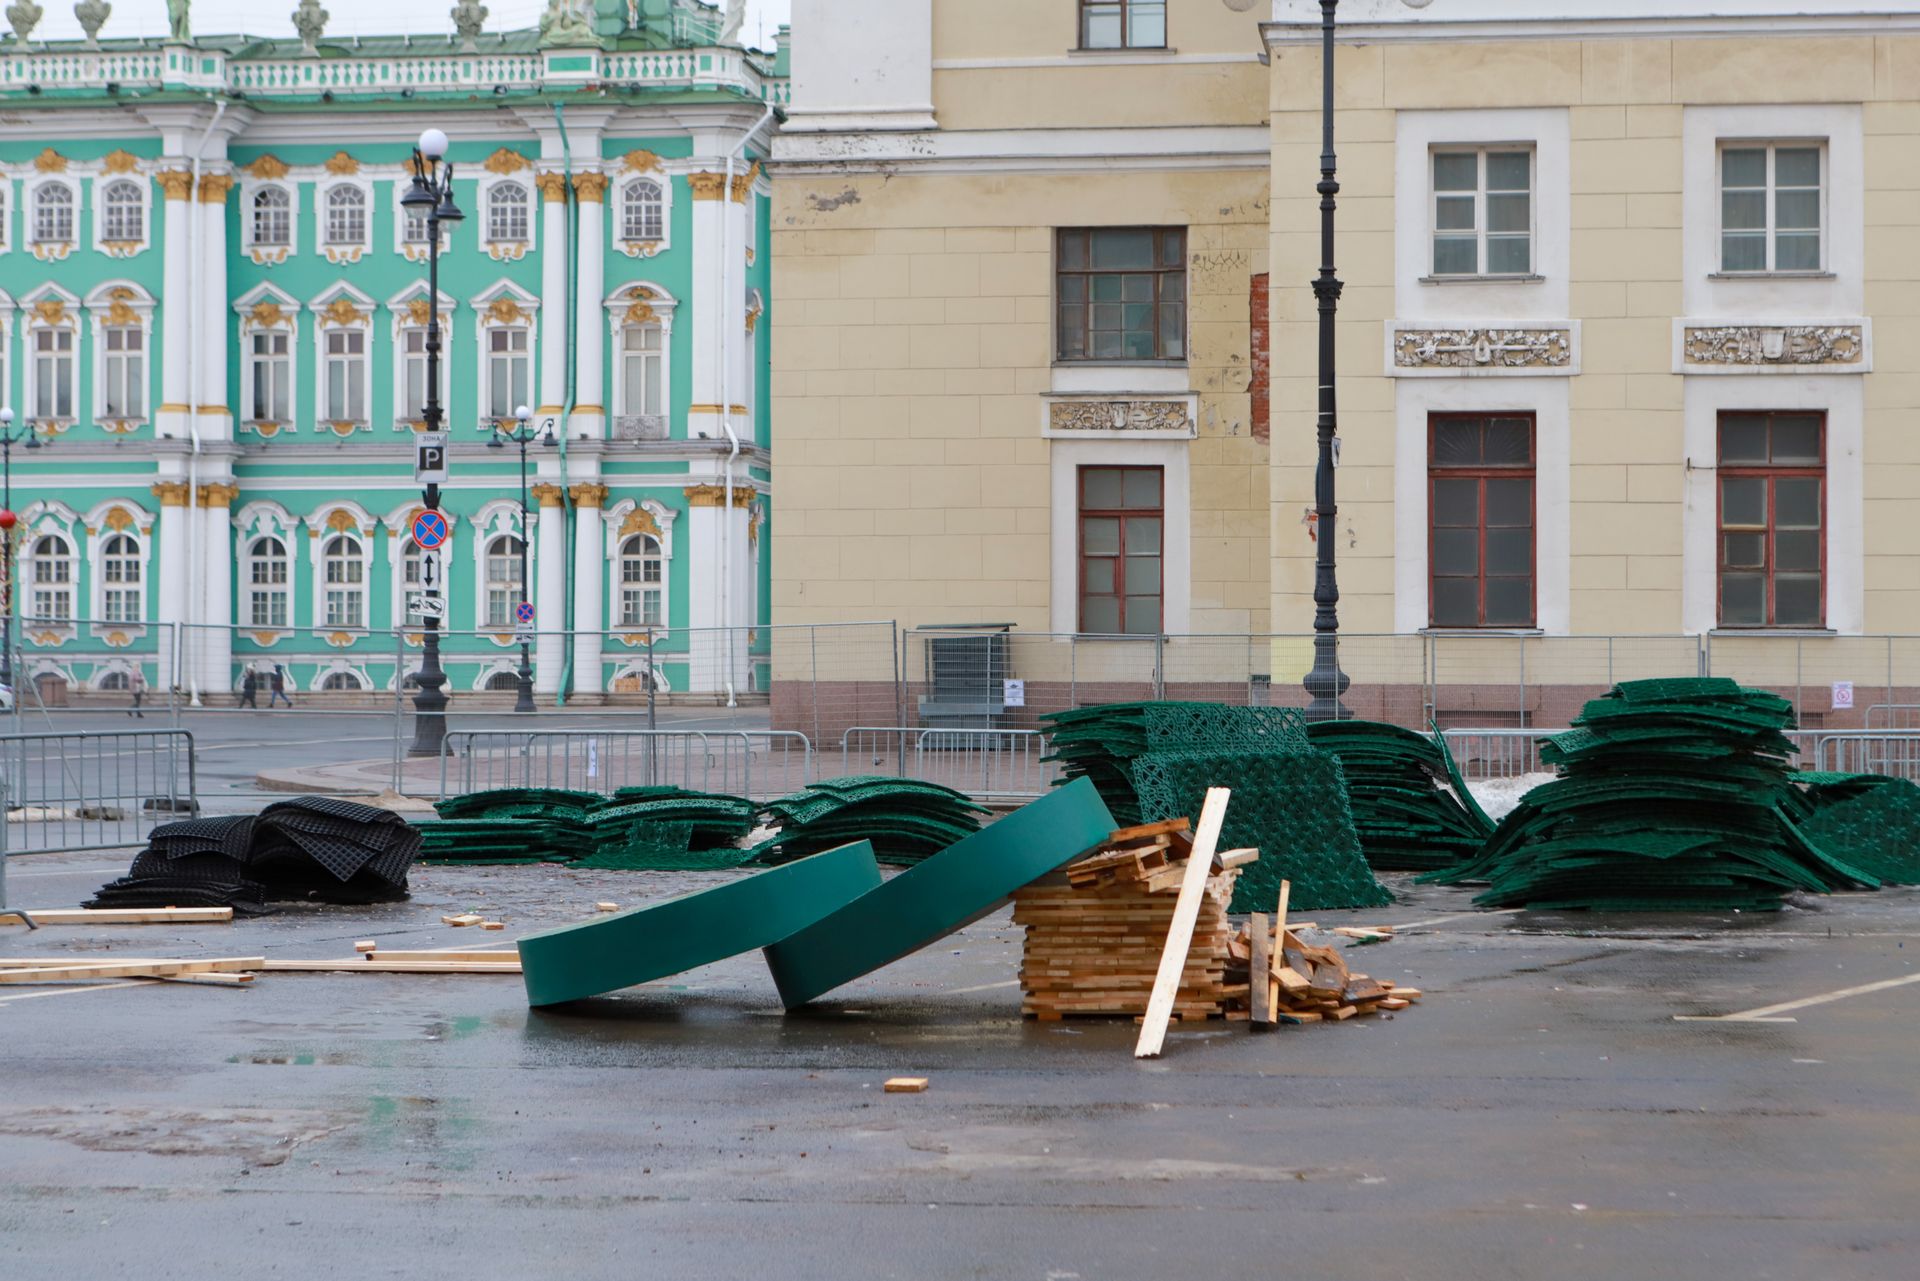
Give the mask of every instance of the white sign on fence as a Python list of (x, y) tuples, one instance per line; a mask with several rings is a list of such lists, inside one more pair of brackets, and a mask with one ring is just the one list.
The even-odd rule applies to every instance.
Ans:
[(1831, 691), (1831, 710), (1848, 710), (1854, 708), (1854, 684), (1850, 681), (1837, 681), (1832, 684)]
[(1008, 679), (1003, 681), (1003, 705), (1007, 707), (1025, 707), (1024, 679)]
[(586, 766), (586, 776), (590, 779), (598, 777), (598, 739), (589, 739), (587, 743)]

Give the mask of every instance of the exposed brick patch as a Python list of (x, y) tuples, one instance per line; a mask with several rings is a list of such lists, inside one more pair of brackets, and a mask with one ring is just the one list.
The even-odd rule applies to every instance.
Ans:
[(1270, 430), (1270, 326), (1268, 295), (1269, 276), (1266, 272), (1250, 276), (1250, 356), (1251, 434), (1260, 442), (1268, 442)]

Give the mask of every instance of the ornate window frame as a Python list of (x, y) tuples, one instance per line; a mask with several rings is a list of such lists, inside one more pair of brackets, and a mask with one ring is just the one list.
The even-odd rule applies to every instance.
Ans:
[[(323, 427), (344, 439), (357, 431), (370, 431), (373, 411), (373, 318), (376, 306), (372, 298), (350, 285), (338, 281), (307, 305), (315, 315), (314, 335), (315, 351), (314, 418), (317, 430)], [(327, 336), (332, 330), (357, 327), (363, 331), (364, 343), (357, 359), (362, 365), (364, 417), (359, 419), (330, 419), (326, 417)]]
[[(111, 498), (100, 503), (86, 513), (80, 527), (85, 540), (85, 558), (89, 570), (86, 594), (90, 630), (115, 649), (145, 635), (155, 587), (152, 535), (154, 515), (127, 498)], [(108, 621), (106, 615), (105, 547), (112, 538), (125, 535), (134, 541), (139, 552), (141, 609), (136, 620)]]
[[(297, 624), (299, 519), (278, 503), (267, 500), (256, 500), (245, 505), (231, 520), (235, 531), (234, 554), (238, 573), (234, 603), (236, 623), (245, 630), (254, 642), (264, 648), (293, 633)], [(253, 545), (263, 538), (275, 538), (283, 546), (288, 581), (278, 589), (287, 599), (287, 617), (285, 626), (260, 625), (252, 622), (252, 604), (255, 594), (251, 571), (254, 560)]]
[(666, 419), (669, 435), (672, 418), (672, 332), (678, 301), (661, 286), (648, 281), (637, 281), (620, 286), (607, 295), (603, 304), (607, 312), (610, 336), (611, 404), (614, 420), (642, 416), (644, 411), (627, 406), (623, 361), (622, 332), (629, 325), (657, 324), (661, 332), (661, 416)]
[[(14, 244), (13, 216), (19, 204), (16, 198), (15, 185), (10, 175), (0, 171), (0, 257), (11, 252)], [(24, 219), (21, 226), (21, 236), (25, 235)]]
[[(10, 389), (14, 386), (12, 375), (14, 344), (11, 339), (16, 311), (20, 311), (11, 294), (0, 287), (0, 388)], [(4, 225), (5, 211), (0, 208), (0, 225)], [(6, 186), (4, 179), (0, 179), (0, 189)]]
[[(474, 571), (474, 588), (471, 612), (474, 630), (487, 636), (497, 647), (515, 644), (511, 623), (504, 629), (489, 623), (487, 616), (487, 549), (495, 538), (506, 535), (527, 539), (530, 532), (521, 528), (518, 499), (500, 498), (487, 503), (472, 516), (471, 552)], [(528, 581), (522, 588), (531, 593), (538, 584), (538, 541), (528, 541)]]
[[(373, 537), (377, 521), (359, 504), (350, 500), (333, 500), (322, 505), (306, 517), (309, 567), (312, 581), (310, 589), (313, 631), (321, 634), (328, 644), (341, 647), (370, 632), (373, 579)], [(329, 625), (326, 620), (326, 591), (325, 558), (327, 545), (341, 533), (358, 539), (361, 555), (362, 575), (359, 587), (362, 597), (361, 625), (355, 627)]]
[[(535, 161), (520, 153), (502, 146), (482, 163), (480, 176), (476, 184), (472, 217), (477, 221), (478, 245), (496, 262), (518, 261), (537, 251), (542, 213), (542, 197), (534, 178)], [(528, 234), (526, 240), (494, 241), (490, 235), (491, 192), (502, 183), (512, 183), (524, 188), (528, 212)]]
[[(94, 246), (98, 251), (112, 258), (124, 259), (134, 257), (151, 246), (152, 204), (151, 185), (135, 165), (129, 163), (125, 167), (107, 166), (93, 179), (92, 238)], [(139, 203), (137, 235), (133, 237), (108, 237), (106, 193), (113, 187), (124, 183), (132, 188)]]
[[(427, 296), (427, 287), (424, 282), (416, 282), (389, 298), (385, 305), (392, 314), (391, 332), (392, 350), (392, 422), (397, 430), (426, 431), (425, 419), (411, 417), (406, 413), (405, 338), (410, 331), (426, 329), (432, 309)], [(439, 318), (442, 335), (443, 355), (440, 365), (439, 396), (443, 409), (450, 404), (451, 372), (452, 362), (444, 348), (452, 334), (453, 316), (458, 303), (443, 290), (439, 297)]]
[[(81, 185), (78, 179), (61, 172), (40, 172), (26, 178), (21, 187), (22, 237), (36, 258), (44, 262), (63, 261), (77, 248), (82, 214)], [(39, 192), (52, 187), (60, 187), (66, 190), (72, 203), (72, 234), (64, 240), (41, 240), (37, 234)]]
[[(256, 265), (271, 266), (283, 263), (296, 253), (301, 203), (301, 184), (288, 179), (289, 167), (271, 155), (263, 155), (238, 171), (242, 174), (239, 205), (242, 248)], [(280, 190), (287, 195), (288, 239), (285, 245), (262, 244), (255, 239), (254, 197), (257, 193), (268, 188)]]
[[(429, 246), (427, 242), (410, 243), (405, 238), (407, 212), (401, 201), (411, 187), (411, 178), (405, 175), (394, 181), (392, 207), (394, 252), (409, 263), (425, 263), (429, 257)], [(453, 238), (451, 225), (442, 222), (439, 228), (439, 253), (443, 257), (451, 251)]]
[[(21, 330), (24, 366), (22, 380), (25, 417), (39, 425), (43, 432), (57, 435), (66, 432), (79, 418), (83, 410), (80, 387), (82, 334), (80, 297), (48, 282), (22, 299)], [(62, 416), (51, 414), (39, 402), (35, 369), (34, 334), (49, 329), (69, 331), (73, 337), (71, 414)]]
[[(290, 294), (270, 284), (262, 283), (244, 294), (232, 304), (239, 317), (240, 346), (237, 364), (240, 374), (240, 403), (236, 408), (235, 418), (239, 427), (265, 438), (297, 430), (299, 376), (298, 367), (298, 318), (303, 305)], [(252, 341), (254, 335), (262, 331), (283, 334), (287, 342), (288, 419), (255, 419), (251, 414), (238, 414), (238, 408), (252, 409), (253, 366), (256, 362)]]
[[(330, 174), (314, 183), (316, 249), (331, 265), (348, 265), (357, 263), (370, 252), (376, 199), (373, 182), (356, 170), (352, 173)], [(364, 217), (359, 240), (335, 244), (329, 241), (327, 225), (331, 199), (335, 192), (349, 189), (359, 191)]]
[[(412, 548), (411, 529), (414, 516), (424, 509), (421, 502), (411, 500), (382, 517), (382, 524), (386, 527), (389, 574), (389, 615), (392, 627), (402, 632), (407, 646), (418, 646), (421, 642), (418, 624), (408, 623), (405, 603), (407, 589), (404, 573), (405, 559)], [(434, 552), (439, 562), (442, 601), (448, 604), (446, 619), (452, 619), (451, 600), (452, 539)], [(456, 524), (458, 517), (449, 516)]]
[(539, 374), (539, 331), (537, 323), (540, 299), (513, 281), (501, 279), (472, 299), (469, 304), (475, 310), (475, 335), (478, 373), (476, 387), (479, 410), (476, 416), (484, 430), (489, 421), (506, 421), (489, 413), (491, 370), (489, 360), (490, 333), (504, 327), (524, 328), (527, 340), (528, 392), (525, 403), (533, 409)]
[(643, 644), (648, 628), (643, 625), (624, 625), (619, 622), (620, 580), (620, 548), (627, 539), (637, 534), (651, 535), (659, 543), (662, 566), (662, 629), (671, 626), (674, 601), (672, 583), (673, 533), (678, 511), (652, 498), (637, 499), (625, 498), (603, 512), (603, 550), (607, 564), (606, 603), (606, 624), (608, 632), (628, 646)]
[[(356, 664), (344, 658), (336, 658), (317, 665), (306, 686), (306, 693), (374, 693), (380, 688), (372, 679), (364, 664)], [(360, 689), (352, 691), (333, 691), (325, 689), (326, 682), (330, 677), (341, 674), (350, 675), (360, 682)]]
[[(82, 306), (89, 319), (92, 352), (88, 364), (92, 381), (94, 403), (90, 407), (95, 421), (110, 434), (126, 436), (152, 420), (159, 369), (155, 356), (153, 318), (156, 301), (143, 287), (129, 280), (110, 280), (94, 288)], [(108, 328), (138, 329), (141, 335), (141, 413), (107, 418), (104, 408), (108, 352), (106, 338)]]
[[(672, 247), (672, 227), (674, 196), (673, 178), (661, 168), (635, 171), (623, 170), (615, 185), (615, 198), (611, 210), (611, 231), (615, 247), (628, 258), (652, 258)], [(627, 205), (635, 188), (644, 183), (650, 183), (659, 190), (661, 223), (659, 238), (628, 238), (626, 216)]]
[[(28, 505), (20, 516), (16, 561), (20, 580), (18, 608), (21, 616), (21, 636), (23, 641), (41, 645), (60, 645), (77, 635), (79, 610), (82, 603), (83, 525), (80, 514), (58, 500), (41, 500)], [(70, 573), (65, 583), (70, 599), (70, 617), (65, 621), (53, 623), (38, 621), (34, 613), (34, 594), (38, 587), (34, 547), (46, 535), (58, 535), (66, 545)]]

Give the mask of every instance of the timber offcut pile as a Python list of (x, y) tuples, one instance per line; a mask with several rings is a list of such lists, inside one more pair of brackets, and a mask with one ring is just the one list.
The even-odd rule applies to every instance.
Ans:
[[(1351, 970), (1340, 948), (1307, 943), (1287, 925), (1284, 887), (1279, 912), (1271, 923), (1265, 913), (1254, 913), (1232, 944), (1236, 967), (1244, 964), (1250, 983), (1254, 1027), (1341, 1021), (1357, 1016), (1400, 1011), (1421, 999), (1420, 990)], [(1391, 930), (1384, 926), (1367, 929), (1343, 929), (1337, 933), (1367, 942), (1391, 938)]]
[[(1190, 848), (1187, 819), (1115, 831), (1101, 848), (1063, 871), (1015, 893), (1013, 923), (1027, 928), (1021, 979), (1024, 1014), (1047, 1022), (1070, 1016), (1140, 1017), (1146, 1012), (1174, 916)], [(1235, 931), (1226, 917), (1241, 863), (1237, 855), (1221, 858), (1227, 865), (1207, 877), (1171, 1011), (1184, 1021), (1228, 1017), (1235, 1003), (1244, 1009), (1247, 986), (1228, 984), (1229, 947)]]

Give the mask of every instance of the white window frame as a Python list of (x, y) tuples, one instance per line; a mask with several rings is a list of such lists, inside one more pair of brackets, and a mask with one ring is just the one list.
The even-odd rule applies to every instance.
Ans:
[[(629, 258), (651, 258), (671, 247), (674, 185), (674, 179), (662, 170), (628, 176), (614, 186), (615, 200), (611, 211), (613, 240), (619, 251)], [(660, 234), (657, 238), (629, 237), (626, 216), (626, 208), (633, 189), (643, 183), (649, 183), (658, 189), (660, 208)]]
[[(96, 383), (97, 393), (96, 417), (121, 421), (142, 421), (149, 415), (145, 383), (152, 367), (145, 342), (146, 330), (144, 326), (102, 324), (95, 349), (103, 373)], [(116, 413), (113, 402), (117, 391), (122, 402)]]
[[(1483, 280), (1528, 280), (1537, 277), (1535, 255), (1537, 247), (1537, 204), (1538, 169), (1536, 149), (1532, 143), (1487, 144), (1475, 143), (1450, 144), (1437, 143), (1430, 147), (1428, 173), (1428, 213), (1429, 247), (1426, 275), (1436, 281)], [(1490, 241), (1495, 238), (1514, 239), (1513, 233), (1492, 233), (1488, 218), (1490, 157), (1497, 154), (1525, 154), (1528, 161), (1528, 270), (1524, 272), (1495, 272), (1488, 269), (1491, 253)], [(1441, 273), (1435, 260), (1440, 231), (1438, 212), (1442, 195), (1437, 186), (1437, 163), (1441, 155), (1472, 154), (1476, 164), (1476, 184), (1473, 190), (1476, 269), (1469, 273)]]
[[(372, 320), (374, 303), (351, 287), (337, 286), (307, 306), (314, 314), (315, 378), (312, 416), (318, 430), (323, 428), (345, 438), (356, 430), (370, 430), (374, 382), (372, 365), (374, 340)], [(356, 329), (362, 334), (361, 353), (345, 358), (359, 362), (362, 416), (356, 418), (335, 418), (329, 415), (328, 388), (330, 369), (329, 335), (343, 329)], [(356, 317), (350, 325), (337, 320), (336, 303), (343, 299), (352, 307)]]
[[(489, 243), (524, 244), (531, 241), (533, 219), (538, 197), (531, 185), (518, 182), (495, 183), (489, 187), (482, 212), (484, 223), (484, 237)], [(524, 224), (519, 235), (513, 234), (512, 224), (516, 219), (516, 200), (519, 219)]]
[[(473, 204), (469, 212), (469, 220), (477, 224), (478, 244), (496, 262), (518, 261), (537, 250), (543, 214), (543, 198), (533, 180), (534, 169), (530, 166), (516, 173), (508, 174), (484, 173), (476, 183)], [(522, 240), (494, 240), (491, 236), (491, 196), (494, 189), (503, 184), (511, 184), (522, 188), (527, 198), (528, 222), (526, 239)]]
[[(361, 177), (344, 177), (315, 185), (316, 225), (315, 229), (316, 247), (331, 264), (340, 265), (356, 263), (370, 250), (375, 200), (371, 182)], [(330, 238), (332, 201), (333, 194), (344, 189), (358, 192), (362, 216), (359, 239), (335, 241)]]
[[(1826, 275), (1829, 255), (1831, 212), (1830, 206), (1831, 168), (1828, 139), (1824, 137), (1795, 138), (1718, 138), (1715, 150), (1716, 197), (1715, 202), (1715, 246), (1714, 275), (1731, 279), (1775, 277), (1820, 277)], [(1776, 175), (1777, 150), (1815, 149), (1819, 160), (1819, 263), (1813, 268), (1782, 269), (1777, 266), (1776, 202), (1778, 187)], [(1765, 207), (1764, 231), (1765, 263), (1762, 268), (1749, 270), (1730, 269), (1725, 265), (1724, 236), (1725, 155), (1729, 151), (1760, 150), (1765, 154), (1766, 179), (1763, 191)]]
[[(489, 412), (493, 407), (491, 392), (492, 369), (491, 332), (498, 328), (524, 329), (526, 336), (527, 382), (524, 403), (530, 409), (537, 408), (539, 338), (538, 321), (539, 300), (510, 282), (500, 281), (470, 302), (476, 312), (477, 390), (478, 418), (483, 431), (493, 422), (508, 420), (517, 404), (508, 406), (506, 418)], [(503, 319), (501, 311), (509, 301), (517, 314), (512, 319)]]
[[(389, 300), (387, 306), (392, 315), (391, 331), (392, 351), (392, 418), (396, 427), (407, 429), (423, 428), (424, 420), (420, 415), (409, 414), (407, 404), (407, 360), (406, 343), (410, 334), (417, 333), (422, 336), (423, 350), (419, 359), (425, 363), (424, 341), (427, 325), (414, 323), (411, 307), (416, 300), (425, 301), (425, 289), (416, 287), (407, 290)], [(441, 297), (440, 319), (442, 350), (439, 366), (439, 397), (444, 417), (450, 406), (450, 372), (452, 363), (448, 347), (452, 332), (453, 302), (443, 293)]]
[[(238, 317), (239, 349), (239, 402), (236, 406), (236, 422), (263, 437), (294, 431), (296, 417), (299, 411), (298, 325), (301, 303), (269, 286), (262, 284), (235, 301), (233, 308)], [(285, 366), (288, 416), (284, 419), (255, 417), (252, 412), (255, 367), (259, 362), (253, 350), (254, 335), (270, 333), (284, 338), (286, 346)], [(273, 325), (262, 325), (253, 318), (253, 310), (263, 302), (274, 304), (279, 310), (279, 318)]]
[[(44, 176), (24, 184), (22, 205), (23, 217), (23, 236), (36, 257), (44, 261), (64, 260), (77, 246), (82, 206), (78, 181), (62, 177)], [(41, 193), (56, 187), (66, 192), (70, 202), (69, 234), (64, 238), (44, 238), (40, 235), (39, 218)]]
[[(412, 517), (422, 508), (417, 498), (386, 514), (382, 522), (387, 528), (388, 543), (390, 618), (395, 620), (394, 627), (418, 629), (422, 624), (406, 612), (406, 598), (409, 593), (405, 575), (405, 567), (410, 554), (418, 550), (411, 540)], [(450, 541), (433, 554), (439, 559), (440, 580), (439, 593), (447, 612), (446, 620), (452, 620), (450, 568), (451, 562)], [(419, 637), (407, 637), (409, 644), (417, 643)], [(459, 517), (449, 516), (456, 525)]]
[(635, 303), (644, 303), (653, 313), (653, 320), (644, 323), (658, 326), (660, 333), (660, 413), (672, 419), (672, 339), (677, 300), (663, 288), (650, 282), (642, 281), (620, 286), (604, 300), (609, 322), (611, 365), (611, 412), (615, 418), (644, 414), (644, 408), (627, 404), (624, 364), (624, 332), (628, 325), (627, 315)]
[[(98, 509), (88, 515), (85, 527), (90, 530), (88, 560), (91, 569), (88, 596), (95, 631), (119, 631), (137, 635), (143, 634), (148, 612), (148, 592), (151, 586), (150, 534), (152, 517), (127, 503), (119, 502), (105, 505), (126, 512), (133, 520), (117, 530), (106, 524), (106, 511)], [(130, 617), (110, 618), (109, 593), (128, 593), (128, 583), (108, 581), (109, 547), (123, 537), (133, 544), (132, 556), (138, 577), (132, 586), (134, 610)]]
[[(22, 541), (20, 567), (22, 582), (22, 612), (25, 617), (25, 628), (29, 632), (47, 627), (70, 628), (76, 624), (79, 592), (79, 562), (74, 533), (48, 522), (31, 529)], [(42, 581), (39, 548), (42, 540), (49, 537), (58, 538), (67, 549), (59, 558), (65, 565), (65, 577)], [(61, 592), (65, 594), (65, 615), (43, 610), (41, 592)]]
[[(373, 692), (376, 688), (364, 666), (356, 665), (345, 659), (337, 658), (326, 663), (318, 665), (309, 679), (305, 693), (336, 692), (350, 692), (326, 690), (326, 684), (332, 678), (338, 676), (350, 676), (358, 682), (358, 692)], [(297, 688), (293, 683), (292, 674), (289, 670), (287, 679), (289, 689)]]
[[(241, 562), (243, 626), (252, 630), (276, 632), (292, 630), (295, 617), (294, 602), (295, 582), (294, 557), (289, 535), (277, 529), (262, 529), (247, 537)], [(276, 597), (283, 603), (285, 617), (281, 622), (259, 621), (257, 606), (264, 601), (270, 603), (267, 612), (271, 616), (271, 603)], [(280, 582), (260, 582), (258, 575), (261, 568), (272, 565), (277, 560), (285, 575)], [(260, 554), (260, 545), (269, 540), (281, 546), (281, 553), (277, 558)]]
[[(249, 180), (241, 183), (241, 232), (243, 248), (256, 265), (273, 265), (284, 262), (296, 252), (299, 227), (300, 205), (300, 183), (280, 180)], [(255, 239), (254, 197), (260, 191), (268, 188), (283, 192), (287, 197), (288, 238), (286, 243), (277, 245), (264, 243)]]
[(12, 251), (14, 241), (12, 216), (17, 202), (15, 198), (14, 186), (10, 178), (0, 174), (0, 255), (4, 255)]
[[(521, 530), (517, 496), (511, 499), (503, 498), (487, 502), (472, 518), (471, 556), (474, 587), (472, 605), (473, 629), (488, 635), (499, 645), (513, 644), (513, 622), (511, 615), (504, 626), (488, 623), (488, 550), (495, 539), (504, 536), (525, 537), (528, 531)], [(532, 541), (528, 546), (528, 570), (529, 588), (539, 582), (538, 543)], [(537, 511), (529, 509), (530, 523), (537, 525)]]
[[(116, 258), (131, 257), (146, 249), (150, 242), (151, 197), (149, 181), (137, 172), (99, 177), (94, 180), (95, 194), (93, 216), (95, 246), (101, 252)], [(110, 227), (107, 195), (114, 187), (123, 185), (132, 189), (135, 197), (136, 216), (132, 235), (113, 235), (114, 228)]]
[(1187, 441), (1132, 441), (1109, 439), (1081, 441), (1049, 440), (1050, 462), (1051, 554), (1050, 609), (1053, 633), (1072, 634), (1080, 631), (1080, 508), (1079, 469), (1084, 466), (1137, 466), (1163, 468), (1163, 571), (1162, 632), (1170, 636), (1191, 633), (1193, 565), (1189, 446)]
[(661, 594), (662, 628), (671, 626), (674, 603), (672, 591), (672, 562), (674, 551), (674, 528), (679, 512), (656, 500), (625, 498), (603, 511), (603, 555), (607, 564), (605, 594), (607, 627), (609, 631), (634, 633), (645, 632), (645, 625), (628, 625), (621, 622), (622, 577), (621, 550), (629, 537), (649, 531), (627, 528), (630, 518), (637, 509), (650, 517), (656, 533), (648, 534), (657, 541), (661, 561)]
[[(634, 532), (620, 539), (613, 565), (613, 628), (624, 630), (665, 629), (668, 625), (668, 562), (662, 542), (650, 533)], [(658, 597), (658, 618), (650, 621), (644, 617), (628, 619), (626, 607), (629, 589), (640, 597), (642, 616), (645, 612), (645, 599), (650, 594)], [(648, 561), (658, 564), (659, 578), (651, 586), (643, 579)], [(626, 575), (627, 561), (637, 561), (642, 578), (629, 582)], [(636, 542), (643, 544), (638, 554), (630, 555), (627, 547)], [(652, 544), (652, 552), (645, 551), (645, 544)]]
[(368, 402), (370, 393), (368, 372), (370, 368), (369, 332), (364, 326), (331, 326), (322, 336), (321, 380), (317, 390), (316, 416), (331, 423), (365, 425), (370, 417)]
[[(60, 430), (77, 421), (82, 412), (80, 379), (83, 343), (79, 300), (56, 287), (46, 287), (23, 302), (21, 312), (23, 347), (23, 384), (25, 415), (30, 420), (58, 424)], [(37, 334), (50, 331), (67, 333), (72, 341), (65, 367), (68, 371), (69, 413), (63, 415), (52, 411), (56, 406), (44, 405), (39, 392)], [(58, 300), (64, 307), (63, 319), (57, 324), (48, 324), (35, 309), (39, 304)]]
[[(429, 257), (429, 242), (424, 239), (417, 242), (406, 241), (407, 212), (401, 201), (412, 186), (411, 177), (404, 177), (394, 183), (393, 197), (394, 252), (410, 263), (425, 263)], [(439, 228), (439, 255), (444, 258), (452, 249), (452, 228), (443, 222)]]
[[(84, 306), (91, 323), (89, 369), (92, 382), (91, 401), (87, 408), (94, 418), (114, 431), (124, 432), (153, 419), (159, 370), (155, 355), (153, 324), (155, 302), (145, 289), (127, 280), (110, 280), (94, 288)], [(116, 328), (139, 333), (139, 354), (142, 365), (140, 381), (140, 404), (138, 412), (108, 414), (105, 404), (115, 352), (110, 351), (109, 333)], [(115, 307), (124, 308), (119, 325), (112, 323)], [(130, 312), (133, 323), (126, 323)]]

